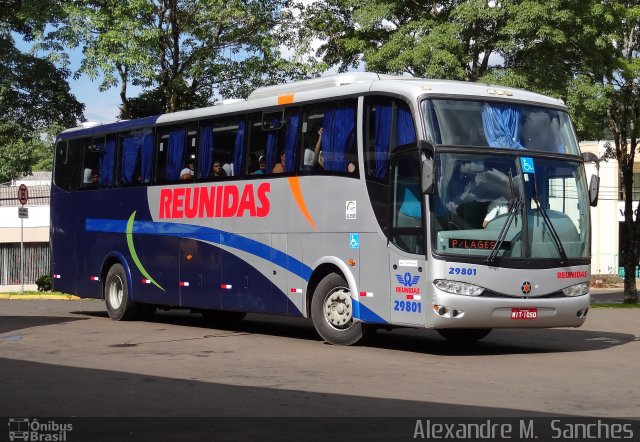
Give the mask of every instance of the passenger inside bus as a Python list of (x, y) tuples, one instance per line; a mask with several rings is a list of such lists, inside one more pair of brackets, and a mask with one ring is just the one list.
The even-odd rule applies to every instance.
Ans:
[(213, 162), (211, 174), (210, 173), (209, 178), (218, 179), (228, 176), (222, 167), (222, 164), (220, 160), (214, 160)]
[(180, 179), (183, 180), (192, 180), (194, 177), (194, 160), (190, 158), (187, 162), (187, 167), (183, 168), (180, 173)]
[(281, 150), (278, 152), (278, 156), (280, 160), (280, 162), (276, 163), (272, 169), (272, 173), (283, 173), (285, 170), (285, 152)]

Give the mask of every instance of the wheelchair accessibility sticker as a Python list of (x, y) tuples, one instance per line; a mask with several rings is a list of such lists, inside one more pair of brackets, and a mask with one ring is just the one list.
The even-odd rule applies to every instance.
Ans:
[(522, 157), (520, 158), (522, 170), (525, 173), (530, 174), (534, 174), (535, 170), (533, 158), (529, 157)]
[(359, 247), (359, 234), (357, 233), (351, 233), (350, 236), (350, 248), (354, 249), (358, 249)]

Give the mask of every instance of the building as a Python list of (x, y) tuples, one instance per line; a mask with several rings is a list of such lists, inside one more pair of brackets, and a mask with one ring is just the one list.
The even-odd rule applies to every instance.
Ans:
[[(37, 278), (50, 272), (49, 242), (51, 172), (35, 172), (34, 174), (19, 180), (0, 186), (0, 291), (11, 291), (20, 289), (23, 282), (26, 290), (35, 290)], [(22, 206), (18, 201), (18, 189), (21, 184), (25, 184), (28, 188), (28, 201), (25, 206), (28, 210), (28, 218), (21, 220), (18, 216), (18, 208)], [(24, 281), (21, 278), (20, 244), (21, 230), (24, 246)]]
[[(624, 232), (622, 226), (624, 222), (624, 203), (622, 190), (620, 184), (620, 173), (616, 159), (611, 159), (600, 162), (600, 188), (598, 206), (591, 208), (592, 230), (592, 274), (616, 274), (620, 276), (624, 276), (622, 246), (624, 242)], [(600, 157), (605, 153), (607, 143), (614, 143), (610, 141), (587, 141), (580, 143), (580, 147), (583, 152), (591, 152)], [(636, 211), (640, 197), (640, 158), (636, 158), (634, 166), (634, 177), (633, 206)], [(594, 171), (587, 169), (587, 178)]]

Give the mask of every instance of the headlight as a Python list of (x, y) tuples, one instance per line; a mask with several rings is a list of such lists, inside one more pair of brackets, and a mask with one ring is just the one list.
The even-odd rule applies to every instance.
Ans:
[(445, 280), (435, 280), (434, 285), (439, 289), (446, 292), (459, 295), (472, 296), (478, 296), (482, 294), (484, 290), (484, 288), (471, 284), (461, 282)]
[(589, 291), (589, 285), (586, 283), (581, 283), (566, 288), (562, 290), (565, 296), (572, 297), (581, 296), (587, 294)]

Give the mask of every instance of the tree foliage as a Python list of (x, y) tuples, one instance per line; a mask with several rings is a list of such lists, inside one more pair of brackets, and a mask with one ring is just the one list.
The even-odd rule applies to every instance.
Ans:
[(133, 112), (127, 90), (127, 84), (138, 85), (161, 96), (162, 111), (167, 112), (198, 107), (212, 102), (219, 98), (245, 97), (257, 86), (310, 75), (314, 66), (284, 59), (279, 51), (289, 34), (287, 27), (290, 16), (285, 0), (79, 0), (63, 6), (68, 18), (54, 31), (47, 35), (43, 47), (53, 50), (59, 50), (67, 46), (81, 46), (84, 58), (78, 74), (86, 74), (93, 78), (103, 75), (102, 90), (119, 85), (121, 101), (121, 118), (130, 118), (148, 104), (149, 93), (136, 102), (137, 110)]
[(14, 0), (0, 9), (0, 182), (5, 182), (31, 172), (33, 166), (40, 161), (39, 167), (45, 167), (42, 156), (48, 157), (51, 148), (43, 144), (48, 138), (40, 136), (52, 127), (75, 126), (77, 121), (83, 119), (82, 113), (84, 108), (71, 93), (67, 82), (68, 72), (55, 66), (51, 61), (20, 51), (16, 47), (12, 32), (21, 34), (25, 40), (33, 39), (55, 15), (59, 10), (58, 2), (38, 1), (20, 1)]

